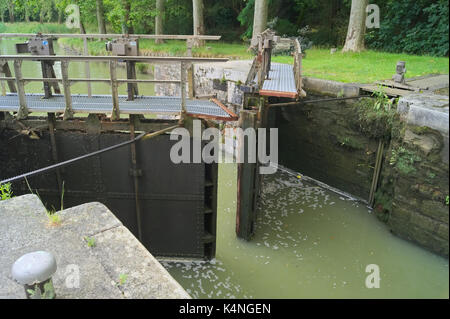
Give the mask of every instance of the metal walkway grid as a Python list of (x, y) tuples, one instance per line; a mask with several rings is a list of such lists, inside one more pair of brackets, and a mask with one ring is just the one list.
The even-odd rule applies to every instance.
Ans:
[[(120, 114), (179, 114), (181, 110), (181, 98), (177, 97), (165, 97), (143, 96), (137, 97), (132, 101), (127, 101), (127, 96), (119, 96)], [(75, 113), (83, 113), (108, 114), (112, 112), (113, 101), (111, 95), (96, 95), (89, 97), (86, 95), (72, 95), (72, 108)], [(187, 113), (196, 116), (202, 116), (225, 120), (234, 120), (231, 112), (227, 111), (225, 107), (216, 101), (192, 100), (187, 99), (186, 106)], [(63, 113), (65, 109), (65, 101), (63, 95), (55, 95), (48, 99), (44, 99), (44, 94), (26, 94), (26, 101), (29, 112), (48, 113)], [(18, 112), (19, 108), (19, 99), (17, 94), (10, 93), (5, 96), (0, 96), (0, 111), (14, 112)]]
[(278, 63), (272, 63), (268, 78), (264, 82), (262, 89), (259, 91), (260, 95), (269, 96), (285, 97), (292, 98), (296, 98), (298, 94), (295, 81), (293, 69), (291, 65)]

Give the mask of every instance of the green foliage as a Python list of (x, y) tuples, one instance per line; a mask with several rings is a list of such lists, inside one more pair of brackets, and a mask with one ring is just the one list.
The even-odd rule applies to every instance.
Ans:
[(368, 32), (366, 36), (366, 44), (371, 48), (379, 49), (390, 52), (404, 52), (414, 54), (427, 54), (437, 56), (448, 56), (449, 52), (449, 43), (448, 39), (449, 25), (449, 5), (447, 0), (420, 0), (416, 1), (404, 0), (387, 1), (385, 6), (381, 8), (380, 29), (374, 29)]
[(91, 248), (96, 246), (95, 238), (91, 237), (86, 237), (84, 238), (87, 243), (88, 247), (90, 247)]
[(392, 104), (383, 93), (378, 92), (376, 97), (372, 99), (370, 98), (365, 98), (356, 103), (354, 107), (354, 112), (352, 115), (355, 127), (365, 135), (373, 139), (389, 141), (391, 137), (391, 132), (394, 124), (399, 118), (397, 113), (392, 106)]
[(380, 109), (384, 109), (385, 111), (389, 111), (392, 107), (394, 103), (398, 101), (399, 100), (395, 101), (390, 99), (389, 98), (385, 92), (383, 87), (380, 85), (378, 85), (378, 90), (372, 93), (372, 95), (375, 99), (374, 107), (378, 112)]
[(374, 205), (377, 216), (381, 221), (386, 222), (388, 221), (389, 217), (389, 213), (392, 209), (392, 201), (393, 203), (392, 193), (388, 193), (384, 191), (384, 190), (380, 188), (375, 194), (375, 200)]
[(449, 195), (447, 195), (445, 201), (446, 205), (449, 206), (449, 204), (450, 200)]
[(0, 184), (0, 200), (4, 200), (9, 199), (11, 198), (13, 193), (11, 187), (11, 183), (6, 183), (8, 184)]
[(59, 226), (61, 223), (61, 219), (59, 215), (56, 211), (52, 210), (47, 210), (47, 216), (49, 220), (49, 224), (52, 226)]
[(422, 158), (412, 151), (401, 146), (395, 149), (392, 149), (390, 160), (390, 165), (395, 167), (401, 174), (408, 175), (414, 173), (417, 171), (414, 165), (417, 162), (421, 162)]
[[(44, 290), (41, 295), (40, 298), (41, 299), (53, 299), (55, 298), (55, 294), (53, 285), (51, 281), (50, 281), (46, 283), (45, 283), (43, 289), (44, 287)], [(36, 284), (34, 289), (27, 289), (28, 294), (33, 298), (34, 297), (40, 292), (40, 289), (37, 284)]]
[(128, 275), (126, 274), (120, 274), (119, 276), (119, 280), (118, 284), (121, 286), (123, 286), (126, 282), (128, 278)]

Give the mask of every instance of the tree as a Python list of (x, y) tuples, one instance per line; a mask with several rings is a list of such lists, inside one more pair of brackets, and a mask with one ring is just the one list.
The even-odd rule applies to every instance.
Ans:
[[(157, 14), (155, 18), (155, 35), (159, 35), (164, 33), (163, 28), (164, 30), (164, 25), (163, 21), (165, 12), (165, 0), (156, 0), (156, 6)], [(154, 42), (159, 43), (163, 43), (164, 41), (160, 39), (158, 39)]]
[(1, 20), (3, 24), (5, 21), (5, 14), (7, 10), (8, 12), (8, 5), (7, 0), (0, 0), (0, 10)]
[(133, 27), (130, 22), (130, 13), (131, 5), (129, 0), (122, 0), (123, 11), (122, 31), (123, 34), (134, 34)]
[[(203, 0), (193, 0), (193, 34), (196, 35), (204, 35), (204, 9)], [(204, 40), (196, 40), (194, 43), (195, 46), (203, 46), (204, 44)]]
[(104, 16), (104, 11), (103, 0), (96, 0), (96, 7), (98, 26), (98, 32), (101, 34), (106, 34), (106, 28)]
[(15, 22), (14, 19), (14, 13), (15, 1), (13, 0), (8, 0), (7, 7), (8, 5), (9, 17), (10, 23), (14, 23)]
[(368, 4), (368, 0), (352, 0), (350, 17), (349, 22), (346, 40), (342, 52), (358, 52), (364, 49), (364, 39), (366, 28), (366, 8)]
[(252, 42), (252, 46), (256, 45), (257, 43), (257, 36), (264, 31), (267, 25), (268, 9), (268, 0), (255, 0), (254, 18), (253, 25)]

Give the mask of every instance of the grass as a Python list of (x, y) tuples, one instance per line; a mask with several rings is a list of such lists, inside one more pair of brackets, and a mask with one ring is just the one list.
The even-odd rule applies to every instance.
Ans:
[(44, 33), (75, 33), (77, 29), (68, 29), (65, 24), (49, 23), (41, 24), (37, 22), (30, 22), (28, 23), (21, 22), (17, 23), (6, 23), (4, 24), (0, 23), (0, 33), (37, 33), (39, 32)]
[[(370, 83), (377, 80), (390, 79), (395, 72), (396, 61), (406, 61), (407, 71), (407, 77), (419, 76), (432, 73), (449, 74), (449, 57), (420, 56), (412, 55), (381, 52), (369, 50), (359, 53), (342, 53), (338, 50), (335, 54), (330, 54), (330, 49), (313, 48), (306, 51), (307, 56), (303, 61), (303, 74), (307, 76), (349, 83), (353, 82)], [(208, 41), (205, 47), (193, 48), (193, 55), (197, 57), (226, 57), (232, 59), (252, 59), (253, 55), (247, 49), (246, 45), (242, 43), (229, 43), (213, 41)], [(171, 40), (161, 44), (155, 44), (154, 40), (145, 39), (140, 41), (141, 54), (145, 55), (154, 54), (159, 54), (173, 56), (179, 56), (186, 54), (186, 41), (176, 40)], [(18, 33), (49, 32), (59, 33), (74, 32), (63, 25), (54, 24), (22, 23), (0, 25), (0, 32)], [(89, 55), (103, 55), (107, 54), (104, 41), (89, 41)], [(82, 51), (83, 45), (82, 39), (73, 39), (63, 38), (57, 42)], [(294, 59), (290, 56), (273, 56), (273, 62), (292, 64)]]
[[(330, 54), (330, 50), (326, 49), (311, 49), (307, 51), (307, 56), (303, 61), (303, 75), (324, 79), (346, 82), (370, 83), (377, 80), (390, 79), (395, 72), (396, 63), (401, 60), (406, 62), (407, 70), (406, 77), (413, 77), (432, 73), (449, 74), (449, 57), (418, 56), (403, 54), (380, 52), (369, 50), (359, 53), (344, 53), (338, 52), (334, 54)], [(274, 57), (274, 62), (288, 63), (292, 63), (292, 57)]]

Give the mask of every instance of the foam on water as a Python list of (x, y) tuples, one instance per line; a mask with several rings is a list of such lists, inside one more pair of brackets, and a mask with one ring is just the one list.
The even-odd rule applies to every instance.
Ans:
[[(342, 193), (338, 194), (287, 170), (279, 170), (276, 174), (264, 176), (261, 198), (258, 204), (258, 216), (253, 239), (248, 243), (235, 237), (236, 177), (236, 166), (232, 164), (221, 164), (219, 170), (219, 190), (217, 258), (209, 262), (163, 263), (168, 270), (187, 290), (195, 298), (411, 298), (448, 298), (448, 260), (438, 256), (392, 235), (384, 224), (378, 221), (365, 205)], [(365, 281), (368, 274), (364, 271), (369, 264), (379, 264), (381, 275), (381, 287), (377, 289), (366, 289)]]

